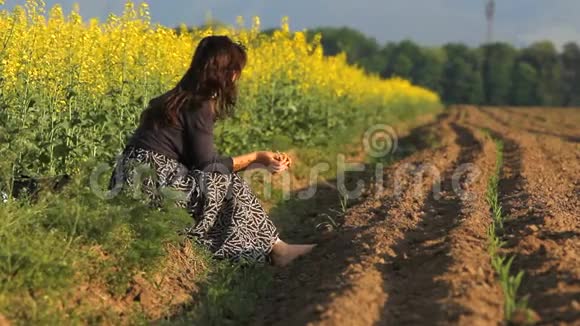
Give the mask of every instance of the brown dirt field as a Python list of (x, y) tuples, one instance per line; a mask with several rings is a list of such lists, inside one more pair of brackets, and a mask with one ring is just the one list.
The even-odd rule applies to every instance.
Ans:
[[(197, 283), (199, 276), (207, 268), (190, 242), (184, 242), (179, 245), (166, 245), (168, 255), (161, 263), (160, 270), (151, 279), (147, 279), (143, 274), (138, 274), (133, 277), (126, 292), (120, 296), (112, 294), (104, 280), (96, 279), (91, 280), (85, 284), (79, 284), (70, 299), (64, 306), (65, 310), (72, 311), (83, 309), (91, 311), (95, 314), (100, 314), (104, 311), (109, 313), (99, 324), (130, 324), (133, 313), (140, 312), (150, 320), (158, 320), (181, 313), (193, 299), (198, 289)], [(93, 247), (89, 249), (100, 255), (99, 259), (108, 259), (100, 247)], [(0, 326), (4, 325), (2, 316), (0, 313)]]
[[(433, 134), (439, 146), (421, 146), (411, 155), (385, 168), (382, 186), (373, 185), (370, 173), (363, 177), (367, 185), (364, 195), (345, 213), (343, 226), (324, 235), (323, 240), (313, 253), (278, 273), (272, 290), (259, 309), (254, 324), (300, 325), (495, 325), (503, 323), (503, 295), (489, 260), (487, 231), (491, 221), (491, 213), (485, 199), (486, 188), (496, 160), (496, 146), (483, 130), (504, 141), (504, 165), (501, 172), (500, 195), (503, 209), (509, 219), (505, 224), (506, 254), (516, 255), (512, 271), (525, 270), (525, 275), (519, 294), (529, 295), (529, 305), (541, 318), (540, 323), (572, 325), (580, 321), (579, 213), (580, 209), (580, 110), (564, 109), (477, 108), (464, 106), (452, 108), (433, 122), (415, 130), (401, 142), (415, 144), (427, 134)], [(337, 195), (335, 190), (326, 187), (312, 202), (312, 206)], [(304, 231), (304, 238), (310, 240), (321, 236)], [(352, 185), (358, 178), (349, 176)], [(310, 215), (301, 221), (314, 218)]]
[[(506, 112), (500, 108), (468, 109), (470, 121), (490, 129), (505, 142), (505, 160), (500, 189), (503, 208), (509, 219), (506, 225), (508, 236), (508, 251), (516, 256), (513, 267), (526, 272), (520, 292), (529, 295), (530, 306), (541, 316), (540, 324), (580, 324), (580, 194), (580, 109), (561, 109), (556, 111), (532, 109), (512, 109)], [(514, 111), (529, 115), (528, 119), (510, 118)]]

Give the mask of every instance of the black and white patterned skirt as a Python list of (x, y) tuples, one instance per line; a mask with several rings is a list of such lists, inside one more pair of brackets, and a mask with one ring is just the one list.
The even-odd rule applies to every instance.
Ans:
[(269, 254), (278, 237), (277, 230), (248, 185), (237, 173), (224, 174), (215, 172), (207, 172), (195, 169), (191, 170), (179, 162), (164, 155), (146, 149), (135, 147), (127, 147), (118, 161), (113, 172), (110, 188), (116, 190), (125, 189), (144, 194), (147, 200), (154, 205), (159, 205), (168, 199), (173, 200), (178, 206), (186, 209), (194, 219), (195, 223), (184, 231), (186, 235), (208, 248), (216, 258), (226, 258), (236, 261), (243, 260), (253, 262), (262, 262), (269, 261)]

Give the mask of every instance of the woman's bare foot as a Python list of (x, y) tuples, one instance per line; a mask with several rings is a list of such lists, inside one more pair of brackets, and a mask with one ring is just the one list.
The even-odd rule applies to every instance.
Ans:
[(294, 245), (288, 244), (281, 240), (278, 240), (275, 244), (270, 255), (272, 259), (274, 265), (281, 267), (287, 266), (291, 262), (297, 258), (310, 252), (316, 246), (315, 244), (299, 245)]

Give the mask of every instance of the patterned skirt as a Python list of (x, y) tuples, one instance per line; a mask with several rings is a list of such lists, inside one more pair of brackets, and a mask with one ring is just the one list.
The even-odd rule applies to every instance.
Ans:
[(269, 261), (269, 254), (278, 237), (277, 230), (248, 185), (237, 173), (224, 174), (215, 172), (206, 172), (196, 169), (190, 170), (179, 162), (166, 156), (146, 149), (135, 147), (127, 147), (118, 161), (113, 172), (110, 188), (116, 190), (122, 189), (140, 193), (153, 205), (160, 205), (169, 199), (188, 211), (195, 221), (194, 225), (182, 231), (190, 238), (207, 247), (216, 258), (226, 258), (235, 261), (264, 262)]

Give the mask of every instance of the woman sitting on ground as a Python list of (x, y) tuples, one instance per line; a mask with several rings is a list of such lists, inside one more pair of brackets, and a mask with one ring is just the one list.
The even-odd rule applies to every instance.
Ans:
[[(141, 189), (153, 204), (160, 204), (168, 194), (176, 194), (163, 189), (177, 190), (181, 197), (175, 200), (179, 206), (185, 208), (195, 220), (195, 224), (184, 231), (187, 235), (208, 248), (215, 257), (256, 262), (270, 261), (276, 265), (283, 266), (312, 249), (315, 245), (290, 245), (280, 240), (276, 229), (247, 183), (236, 173), (256, 165), (266, 167), (274, 174), (288, 169), (291, 161), (287, 154), (278, 155), (267, 151), (255, 152), (235, 157), (218, 156), (214, 147), (214, 122), (232, 114), (236, 103), (237, 91), (236, 84), (246, 63), (247, 57), (245, 49), (225, 36), (208, 36), (201, 41), (196, 50), (190, 67), (176, 87), (151, 101), (148, 108), (142, 113), (140, 124), (117, 163), (111, 181), (111, 188), (119, 189), (124, 185)], [(154, 172), (151, 176), (143, 174), (139, 168), (146, 165)]]

